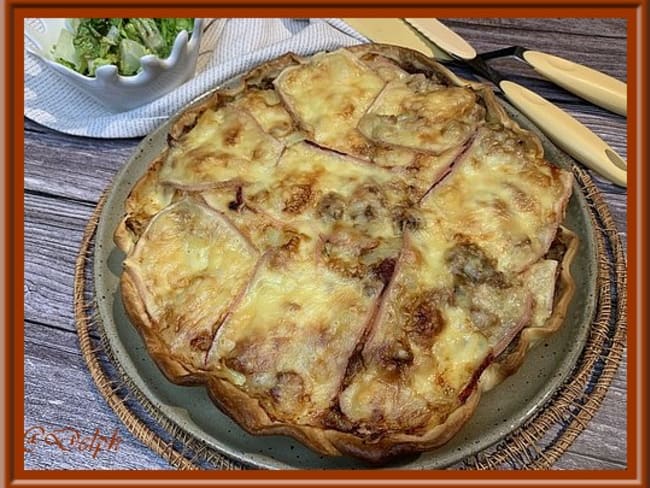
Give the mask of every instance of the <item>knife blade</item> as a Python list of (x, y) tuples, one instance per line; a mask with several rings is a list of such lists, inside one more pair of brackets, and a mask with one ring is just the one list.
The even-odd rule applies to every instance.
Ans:
[(404, 18), (405, 21), (447, 53), (461, 59), (466, 60), (475, 58), (477, 54), (473, 47), (461, 37), (438, 20), (433, 18)]
[[(627, 84), (599, 71), (563, 58), (538, 51), (525, 49), (518, 46), (504, 50), (499, 50), (482, 57), (487, 60), (496, 57), (495, 53), (504, 53), (511, 50), (513, 55), (526, 62), (539, 74), (570, 92), (590, 102), (620, 115), (626, 116), (627, 110)], [(404, 20), (445, 51), (458, 58), (467, 60), (475, 57), (476, 53), (469, 44), (456, 33), (436, 19), (428, 18), (405, 18)]]
[[(575, 159), (604, 176), (614, 183), (623, 187), (627, 187), (627, 163), (607, 143), (571, 115), (537, 94), (519, 84), (508, 80), (498, 71), (490, 66), (480, 57), (472, 58), (459, 58), (481, 76), (495, 84), (509, 101), (524, 114), (558, 146)], [(455, 33), (453, 46), (464, 43), (469, 47), (464, 47), (464, 53), (469, 53), (472, 47), (463, 39)], [(438, 33), (443, 31), (439, 29), (434, 31), (419, 31), (425, 35), (429, 32)], [(438, 39), (430, 38), (433, 43)]]

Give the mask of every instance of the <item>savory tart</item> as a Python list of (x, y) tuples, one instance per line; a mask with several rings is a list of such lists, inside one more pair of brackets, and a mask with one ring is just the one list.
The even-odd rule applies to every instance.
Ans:
[(127, 313), (157, 364), (173, 383), (204, 384), (218, 406), (252, 434), (287, 434), (326, 455), (349, 455), (378, 463), (403, 453), (432, 449), (452, 437), (475, 410), (481, 394), (518, 369), (529, 347), (561, 326), (574, 288), (568, 268), (577, 245), (576, 235), (561, 226), (572, 187), (572, 175), (546, 161), (538, 138), (514, 124), (487, 86), (460, 79), (436, 62), (408, 49), (371, 43), (304, 58), (289, 54), (260, 66), (242, 77), (237, 86), (219, 91), (178, 117), (169, 132), (167, 146), (132, 190), (125, 203), (125, 216), (115, 233), (115, 242), (126, 254), (120, 289)]

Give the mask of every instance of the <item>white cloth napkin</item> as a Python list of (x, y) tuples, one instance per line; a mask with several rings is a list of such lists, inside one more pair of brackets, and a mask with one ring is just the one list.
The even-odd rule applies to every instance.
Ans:
[(202, 40), (196, 74), (191, 80), (162, 97), (148, 104), (126, 112), (114, 113), (108, 110), (78, 89), (60, 78), (31, 56), (24, 55), (25, 68), (24, 115), (29, 118), (52, 129), (69, 134), (102, 138), (136, 137), (146, 135), (183, 106), (198, 96), (232, 77), (244, 72), (256, 65), (290, 51), (300, 55), (305, 55), (368, 41), (340, 19), (277, 19), (206, 19), (208, 24)]

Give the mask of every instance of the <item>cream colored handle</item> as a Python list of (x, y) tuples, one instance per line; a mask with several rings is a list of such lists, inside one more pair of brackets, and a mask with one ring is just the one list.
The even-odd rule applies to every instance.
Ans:
[(505, 80), (498, 84), (508, 99), (534, 123), (559, 147), (586, 166), (596, 171), (617, 185), (627, 188), (627, 163), (599, 137), (589, 129), (570, 115), (535, 93), (513, 82)]
[[(445, 59), (440, 57), (438, 52), (407, 25), (401, 20), (397, 18), (343, 18), (342, 20), (354, 29), (372, 41), (378, 43), (392, 44), (419, 51), (429, 57), (434, 57), (437, 59)], [(446, 59), (451, 59), (447, 55)]]
[(595, 104), (620, 115), (626, 116), (627, 110), (627, 84), (598, 71), (559, 57), (536, 51), (530, 50), (523, 53), (524, 59), (541, 75), (569, 91)]

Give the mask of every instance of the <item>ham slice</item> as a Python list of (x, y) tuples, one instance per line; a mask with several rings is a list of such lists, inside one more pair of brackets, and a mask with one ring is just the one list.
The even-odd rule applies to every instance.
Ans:
[(152, 220), (137, 243), (132, 254), (124, 261), (125, 271), (135, 285), (139, 296), (129, 296), (128, 300), (138, 300), (143, 304), (147, 314), (149, 331), (157, 336), (168, 350), (169, 355), (186, 364), (189, 369), (202, 369), (205, 356), (217, 328), (250, 279), (258, 259), (258, 253), (230, 222), (207, 206), (188, 199), (184, 199), (160, 212)]

